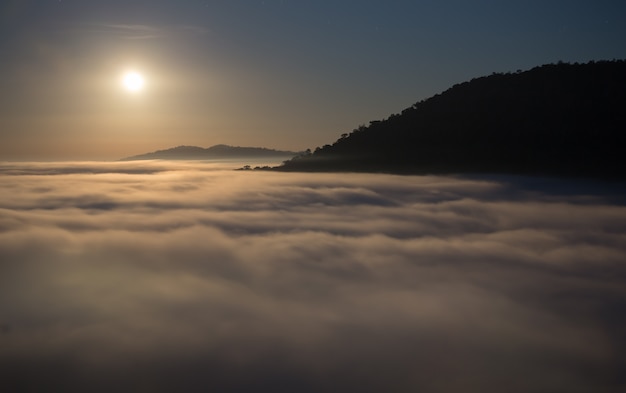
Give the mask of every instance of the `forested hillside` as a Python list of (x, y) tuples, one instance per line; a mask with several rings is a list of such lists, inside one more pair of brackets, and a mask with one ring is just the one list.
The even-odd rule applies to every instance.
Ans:
[(456, 173), (477, 172), (588, 176), (625, 177), (626, 117), (626, 61), (601, 61), (584, 64), (551, 64), (513, 73), (496, 73), (456, 85), (442, 93), (415, 104), (401, 112), (344, 134), (335, 142), (296, 157), (277, 169), (288, 171), (351, 171), (413, 173)]

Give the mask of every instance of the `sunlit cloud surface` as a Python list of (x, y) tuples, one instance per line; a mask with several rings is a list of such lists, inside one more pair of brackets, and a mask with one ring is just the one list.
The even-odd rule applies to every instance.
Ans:
[(528, 392), (617, 391), (625, 387), (626, 269), (626, 209), (618, 193), (585, 191), (585, 185), (565, 183), (527, 184), (482, 179), (351, 174), (296, 174), (222, 170), (219, 166), (197, 163), (142, 162), (124, 163), (2, 164), (0, 180), (0, 373), (3, 384), (19, 392), (60, 386), (60, 391), (271, 391)]

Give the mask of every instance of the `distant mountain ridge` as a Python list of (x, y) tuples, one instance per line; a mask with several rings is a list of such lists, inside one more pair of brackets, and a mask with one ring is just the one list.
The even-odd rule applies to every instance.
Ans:
[(626, 61), (616, 60), (573, 64), (560, 63), (544, 65), (524, 72), (496, 73), (456, 85), (442, 93), (420, 102), (383, 120), (371, 122), (343, 135), (335, 142), (293, 158), (274, 170), (284, 171), (339, 171), (413, 173), (498, 173), (626, 178)]
[(121, 159), (123, 161), (161, 159), (174, 160), (203, 160), (233, 158), (254, 158), (275, 157), (290, 158), (296, 156), (299, 152), (277, 150), (259, 147), (247, 147), (231, 146), (223, 144), (219, 144), (206, 148), (182, 145), (176, 147), (128, 157)]

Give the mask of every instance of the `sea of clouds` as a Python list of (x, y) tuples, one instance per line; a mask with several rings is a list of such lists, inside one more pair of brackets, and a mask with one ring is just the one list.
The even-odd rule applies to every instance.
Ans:
[(531, 178), (403, 176), (376, 174), (330, 174), (236, 171), (212, 163), (149, 161), (142, 162), (0, 163), (0, 391), (158, 392), (255, 391), (282, 392), (617, 392), (626, 389), (626, 219), (625, 189), (620, 184)]

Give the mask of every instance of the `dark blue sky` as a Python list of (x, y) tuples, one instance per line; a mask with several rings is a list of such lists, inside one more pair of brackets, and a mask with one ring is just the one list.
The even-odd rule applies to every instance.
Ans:
[[(293, 1), (281, 0), (249, 1), (171, 1), (4, 0), (0, 8), (0, 159), (29, 158), (88, 158), (109, 159), (181, 144), (208, 146), (219, 143), (293, 149), (306, 149), (333, 142), (339, 135), (371, 120), (383, 118), (460, 82), (495, 72), (515, 71), (557, 61), (578, 62), (626, 57), (626, 1)], [(146, 88), (140, 96), (128, 97), (117, 84), (123, 70), (133, 68), (145, 74)]]

